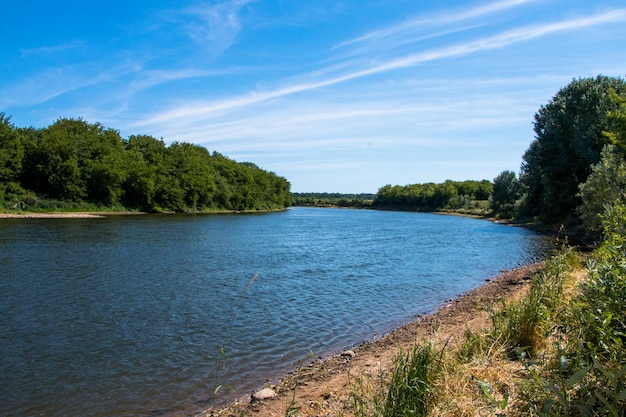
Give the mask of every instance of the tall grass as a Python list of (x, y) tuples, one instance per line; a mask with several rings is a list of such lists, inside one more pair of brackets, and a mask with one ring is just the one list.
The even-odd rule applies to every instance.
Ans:
[(526, 296), (520, 300), (503, 304), (502, 308), (497, 312), (492, 310), (491, 318), (492, 322), (491, 338), (505, 345), (512, 357), (522, 358), (535, 356), (551, 333), (555, 325), (555, 318), (563, 312), (563, 290), (566, 278), (573, 269), (580, 265), (580, 261), (575, 251), (570, 246), (563, 246), (559, 252), (547, 261), (545, 269), (533, 277), (530, 290)]
[(560, 335), (563, 342), (558, 348), (559, 361), (554, 360), (532, 375), (542, 389), (539, 396), (529, 401), (541, 416), (603, 416), (622, 417), (626, 415), (626, 207), (616, 206), (608, 209), (603, 216), (604, 240), (589, 259), (586, 266), (588, 278), (580, 287), (580, 294), (573, 299), (561, 320)]
[(604, 240), (588, 259), (586, 266), (587, 278), (580, 286), (579, 291), (562, 309), (562, 314), (554, 315), (553, 347), (544, 352), (545, 359), (535, 366), (529, 366), (528, 372), (531, 377), (527, 382), (525, 391), (530, 411), (539, 416), (601, 416), (626, 417), (626, 226), (626, 207), (616, 206), (606, 211), (603, 221), (605, 229)]
[(401, 352), (395, 359), (391, 379), (381, 414), (384, 417), (409, 416), (427, 416), (433, 404), (435, 396), (434, 383), (442, 368), (442, 351), (437, 352), (431, 345), (426, 346), (414, 346), (408, 353)]
[(355, 416), (360, 417), (378, 416), (383, 417), (414, 416), (427, 416), (435, 403), (437, 395), (435, 387), (442, 370), (442, 360), (443, 350), (439, 351), (430, 345), (419, 346), (415, 345), (406, 352), (401, 350), (393, 360), (393, 366), (388, 376), (380, 372), (377, 380), (365, 377), (356, 378), (350, 398), (352, 402)]

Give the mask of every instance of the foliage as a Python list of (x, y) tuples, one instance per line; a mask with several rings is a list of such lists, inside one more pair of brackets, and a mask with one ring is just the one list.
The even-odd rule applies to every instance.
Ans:
[(605, 132), (605, 136), (608, 138), (609, 142), (615, 146), (621, 155), (626, 155), (626, 97), (617, 93), (615, 90), (611, 90), (609, 94), (610, 99), (614, 102), (615, 107), (608, 112), (608, 116), (610, 127), (608, 132)]
[(0, 113), (0, 183), (14, 182), (18, 181), (24, 156), (24, 148), (20, 132), (10, 123), (10, 117), (6, 117), (4, 113)]
[[(487, 201), (492, 192), (492, 184), (489, 180), (477, 181), (469, 181), (457, 182), (448, 180), (443, 183), (437, 184), (433, 183), (417, 184), (402, 186), (387, 185), (379, 189), (373, 204), (373, 208), (414, 211), (440, 211), (447, 208), (452, 210), (456, 208), (472, 207), (474, 201)], [(484, 209), (479, 203), (476, 207)]]
[(355, 194), (331, 193), (292, 193), (293, 206), (312, 207), (329, 207), (364, 208), (370, 208), (376, 195), (367, 193)]
[[(587, 278), (575, 292), (571, 286), (571, 275), (581, 269), (580, 256), (567, 246), (547, 261), (545, 269), (533, 278), (531, 288), (523, 299), (506, 304), (502, 310), (493, 314), (493, 326), (485, 333), (466, 332), (464, 341), (454, 357), (457, 364), (446, 363), (443, 369), (453, 369), (460, 373), (467, 368), (472, 369), (472, 380), (476, 371), (469, 363), (492, 363), (502, 347), (516, 361), (522, 364), (524, 369), (514, 368), (518, 398), (509, 397), (510, 387), (501, 394), (502, 399), (494, 397), (489, 382), (477, 379), (481, 394), (500, 410), (505, 412), (496, 415), (571, 416), (626, 416), (626, 309), (626, 206), (614, 205), (602, 216), (605, 239), (600, 247), (593, 252), (586, 265)], [(457, 376), (445, 375), (442, 380), (454, 380)], [(511, 383), (510, 377), (503, 377)]]
[(211, 154), (203, 147), (187, 143), (175, 142), (168, 146), (162, 141), (146, 135), (131, 136), (124, 140), (117, 131), (105, 127), (98, 123), (91, 124), (81, 119), (60, 119), (44, 129), (22, 129), (14, 127), (4, 115), (0, 112), (0, 203), (6, 209), (42, 210), (51, 206), (43, 201), (59, 201), (83, 207), (87, 204), (103, 207), (118, 207), (151, 211), (253, 210), (279, 209), (291, 205), (290, 186), (288, 181), (251, 163), (238, 163), (216, 152)]
[(504, 345), (512, 357), (534, 357), (554, 327), (553, 319), (560, 313), (565, 276), (577, 262), (577, 258), (572, 248), (564, 246), (560, 252), (547, 261), (545, 269), (533, 277), (530, 290), (526, 296), (518, 301), (512, 301), (504, 305), (500, 311), (491, 313), (492, 325), (491, 338)]
[(523, 156), (522, 170), (520, 180), (524, 187), (525, 194), (520, 213), (530, 217), (535, 216), (545, 221), (560, 221), (574, 216), (576, 207), (581, 203), (577, 193), (579, 184), (585, 182), (591, 171), (591, 166), (600, 160), (600, 152), (609, 139), (603, 132), (610, 129), (609, 113), (617, 110), (619, 106), (611, 96), (612, 92), (622, 97), (626, 96), (626, 83), (623, 79), (599, 76), (595, 78), (586, 78), (575, 80), (558, 92), (547, 105), (541, 107), (535, 115), (534, 127), (536, 138)]
[(626, 164), (622, 156), (616, 153), (616, 148), (612, 145), (606, 145), (602, 152), (600, 161), (596, 164), (592, 166), (591, 173), (586, 182), (579, 186), (582, 203), (579, 209), (580, 216), (585, 229), (589, 234), (598, 237), (602, 231), (602, 216), (606, 209), (612, 206), (626, 204)]
[(511, 171), (503, 171), (493, 180), (493, 191), (490, 200), (490, 207), (493, 211), (495, 217), (502, 218), (513, 218), (515, 214), (515, 203), (520, 198), (521, 188), (515, 173)]
[(530, 408), (538, 416), (626, 416), (626, 254), (626, 207), (621, 204), (613, 204), (601, 216), (605, 239), (589, 258), (586, 268), (588, 279), (580, 285), (580, 292), (563, 309), (562, 314), (552, 315), (553, 335), (555, 341), (554, 360), (529, 365), (528, 372), (531, 377), (526, 392)]
[(616, 205), (606, 211), (603, 220), (605, 239), (590, 259), (588, 264), (589, 280), (582, 288), (580, 315), (577, 322), (582, 330), (581, 334), (585, 344), (584, 349), (590, 356), (626, 364), (626, 293), (626, 205)]

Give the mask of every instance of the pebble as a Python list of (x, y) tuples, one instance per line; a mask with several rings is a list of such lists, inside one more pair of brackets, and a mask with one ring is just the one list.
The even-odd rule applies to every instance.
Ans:
[(266, 400), (267, 399), (276, 397), (277, 395), (272, 389), (268, 388), (264, 388), (252, 394), (252, 399), (258, 401)]

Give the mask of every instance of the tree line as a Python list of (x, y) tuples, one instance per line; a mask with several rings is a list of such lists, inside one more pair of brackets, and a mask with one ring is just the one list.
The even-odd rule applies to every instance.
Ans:
[(379, 189), (372, 204), (373, 208), (392, 210), (423, 211), (443, 211), (447, 210), (459, 212), (465, 212), (477, 214), (485, 214), (489, 208), (489, 199), (492, 193), (493, 185), (490, 180), (474, 181), (476, 180), (456, 181), (447, 180), (443, 183), (436, 183), (412, 184), (403, 186), (395, 185), (385, 185)]
[(284, 178), (248, 162), (239, 163), (216, 152), (210, 153), (205, 147), (176, 141), (168, 146), (163, 140), (145, 135), (134, 135), (123, 139), (117, 131), (103, 126), (99, 123), (89, 123), (81, 119), (59, 119), (49, 126), (41, 129), (15, 127), (4, 113), (0, 113), (0, 207), (36, 209), (50, 206), (50, 201), (73, 205), (91, 204), (97, 207), (119, 207), (154, 212), (172, 211), (176, 212), (222, 210), (264, 210), (285, 208), (291, 204), (290, 183)]
[(331, 207), (354, 208), (371, 208), (372, 203), (375, 198), (375, 194), (369, 193), (360, 193), (356, 194), (352, 193), (330, 193), (324, 192), (322, 193), (311, 192), (307, 193), (292, 193), (293, 206), (312, 207)]

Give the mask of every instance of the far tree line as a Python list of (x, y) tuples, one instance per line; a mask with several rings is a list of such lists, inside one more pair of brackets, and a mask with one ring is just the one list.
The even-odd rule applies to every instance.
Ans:
[(115, 130), (79, 119), (61, 119), (42, 129), (15, 127), (4, 113), (0, 113), (0, 207), (33, 210), (55, 208), (82, 207), (87, 204), (96, 207), (132, 209), (154, 212), (170, 211), (179, 212), (218, 210), (264, 210), (285, 208), (291, 204), (290, 183), (284, 178), (248, 162), (238, 163), (216, 152), (211, 153), (204, 147), (182, 142), (174, 142), (168, 146), (160, 139), (145, 135), (133, 135), (125, 139)]
[(379, 189), (372, 204), (372, 208), (392, 210), (425, 211), (441, 211), (470, 212), (476, 214), (485, 214), (488, 210), (488, 201), (492, 193), (493, 185), (489, 180), (475, 181), (471, 180), (463, 181), (456, 181), (448, 180), (442, 183), (434, 183), (412, 184), (403, 186), (395, 185), (386, 185)]

